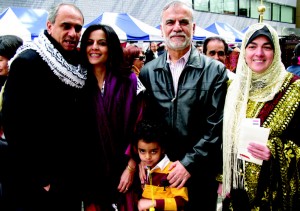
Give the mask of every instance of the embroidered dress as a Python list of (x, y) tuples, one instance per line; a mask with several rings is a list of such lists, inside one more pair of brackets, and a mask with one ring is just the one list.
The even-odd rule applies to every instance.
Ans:
[[(286, 71), (284, 66), (281, 61), (280, 53), (280, 48), (277, 34), (275, 30), (267, 24), (261, 23), (250, 26), (241, 47), (241, 53), (238, 64), (236, 77), (232, 82), (228, 90), (224, 111), (223, 144), (223, 195), (230, 193), (231, 197), (226, 197), (225, 201), (227, 210), (241, 210), (239, 206), (245, 204), (249, 204), (249, 210), (266, 211), (272, 210), (276, 211), (281, 210), (298, 210), (300, 206), (300, 168), (299, 164), (300, 154), (300, 140), (299, 136), (300, 126), (300, 112), (299, 108), (300, 98), (300, 78)], [(237, 158), (237, 152), (239, 141), (240, 125), (243, 118), (259, 118), (261, 122), (261, 127), (270, 128), (270, 132), (267, 145), (271, 152), (270, 160), (264, 161), (261, 166), (256, 164), (241, 160)], [(267, 27), (272, 37), (272, 43), (274, 46), (274, 56), (273, 61), (267, 69), (262, 73), (256, 73), (249, 68), (245, 61), (245, 51), (248, 40), (256, 31)], [(248, 199), (240, 203), (234, 199), (240, 199), (238, 195), (233, 196), (232, 193), (237, 190), (246, 191)]]
[[(296, 210), (297, 205), (299, 209), (300, 195), (300, 170), (299, 165), (300, 153), (300, 149), (299, 130), (300, 117), (299, 112), (296, 112), (300, 102), (300, 80), (289, 73), (279, 93), (273, 100), (266, 103), (250, 101), (248, 103), (247, 118), (260, 118), (262, 122), (262, 127), (271, 128), (268, 144), (273, 158), (269, 162), (265, 162), (262, 166), (249, 162), (245, 162), (244, 185), (248, 195), (252, 209), (257, 210)], [(294, 121), (292, 119), (298, 119)]]

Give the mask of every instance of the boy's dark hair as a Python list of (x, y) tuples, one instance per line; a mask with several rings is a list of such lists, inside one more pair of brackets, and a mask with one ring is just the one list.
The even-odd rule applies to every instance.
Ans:
[(133, 149), (132, 154), (134, 159), (138, 159), (139, 161), (137, 150), (138, 141), (142, 139), (145, 143), (157, 142), (163, 150), (165, 150), (165, 146), (167, 131), (166, 127), (163, 124), (153, 120), (148, 119), (144, 119), (137, 123), (136, 130), (134, 135), (132, 147)]

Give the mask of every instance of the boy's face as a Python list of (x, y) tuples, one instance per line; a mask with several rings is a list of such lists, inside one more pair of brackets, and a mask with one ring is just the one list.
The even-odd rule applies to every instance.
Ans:
[(139, 140), (138, 143), (138, 153), (142, 163), (143, 163), (144, 166), (148, 166), (152, 168), (160, 161), (163, 154), (164, 153), (159, 144), (156, 142), (147, 143), (142, 140)]

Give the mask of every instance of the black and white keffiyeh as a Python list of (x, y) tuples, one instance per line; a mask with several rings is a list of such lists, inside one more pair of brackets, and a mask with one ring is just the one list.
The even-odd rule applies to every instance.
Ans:
[(26, 43), (18, 49), (14, 57), (9, 61), (10, 63), (21, 53), (28, 49), (35, 50), (48, 65), (55, 75), (58, 76), (61, 81), (73, 87), (80, 88), (84, 86), (86, 78), (87, 72), (85, 68), (81, 67), (81, 65), (75, 66), (67, 62), (60, 53), (43, 33), (41, 33), (38, 38), (31, 42)]

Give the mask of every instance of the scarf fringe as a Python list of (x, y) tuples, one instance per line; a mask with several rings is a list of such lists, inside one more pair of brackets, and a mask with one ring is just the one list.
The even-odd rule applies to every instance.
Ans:
[(73, 87), (80, 88), (84, 86), (86, 78), (87, 73), (86, 69), (81, 67), (81, 65), (75, 66), (68, 63), (57, 49), (55, 49), (53, 45), (44, 34), (40, 34), (38, 38), (35, 41), (26, 43), (18, 49), (14, 57), (9, 61), (10, 63), (21, 53), (29, 49), (37, 52), (41, 57), (45, 61), (56, 76), (64, 83)]

